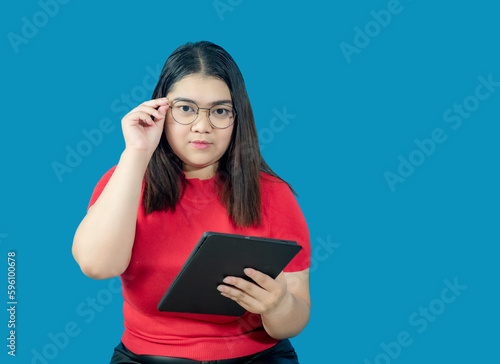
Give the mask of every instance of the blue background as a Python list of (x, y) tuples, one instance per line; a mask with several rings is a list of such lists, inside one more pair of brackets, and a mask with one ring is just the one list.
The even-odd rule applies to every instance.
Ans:
[[(311, 270), (312, 318), (306, 329), (293, 341), (302, 363), (475, 363), (499, 361), (498, 266), (500, 179), (498, 172), (500, 101), (498, 85), (481, 90), (484, 100), (474, 98), (480, 77), (500, 82), (500, 67), (498, 7), (487, 1), (401, 1), (398, 6), (386, 1), (327, 2), (249, 1), (221, 0), (227, 9), (218, 13), (213, 1), (145, 1), (135, 5), (124, 2), (71, 1), (45, 11), (37, 1), (9, 2), (0, 13), (2, 101), (2, 130), (0, 138), (2, 176), (0, 230), (1, 276), (7, 277), (7, 251), (16, 251), (17, 266), (16, 358), (7, 355), (7, 279), (0, 286), (1, 361), (7, 363), (87, 363), (90, 352), (95, 363), (106, 363), (122, 334), (121, 294), (109, 285), (114, 281), (94, 281), (84, 276), (71, 256), (72, 237), (86, 210), (93, 188), (104, 172), (116, 164), (124, 145), (119, 122), (127, 110), (121, 100), (125, 94), (137, 105), (149, 98), (153, 89), (142, 83), (149, 69), (161, 68), (168, 55), (181, 43), (205, 39), (221, 45), (235, 58), (246, 80), (265, 157), (269, 164), (299, 192), (299, 201), (310, 228), (314, 265)], [(83, 132), (98, 128), (102, 119), (111, 119), (113, 127), (61, 176), (54, 171), (54, 163), (65, 164), (69, 153), (87, 140)], [(466, 100), (472, 110), (459, 127), (446, 121), (443, 113)], [(427, 140), (438, 127), (447, 138), (426, 155), (419, 151), (414, 139)], [(416, 166), (391, 187), (384, 177), (387, 171), (397, 174), (402, 159), (408, 161), (411, 155)], [(274, 109), (291, 114), (288, 126), (272, 131)], [(22, 36), (25, 21), (38, 23), (37, 31), (24, 27), (25, 42), (14, 46), (9, 38)], [(347, 56), (340, 46), (357, 42), (357, 51)], [(461, 286), (456, 293), (446, 290), (446, 281)], [(69, 324), (70, 338), (60, 334)], [(103, 304), (90, 307), (88, 298)], [(359, 36), (355, 27), (372, 36)], [(406, 335), (402, 346), (393, 342)], [(420, 313), (427, 307), (433, 316)], [(387, 17), (388, 7), (396, 12)]]

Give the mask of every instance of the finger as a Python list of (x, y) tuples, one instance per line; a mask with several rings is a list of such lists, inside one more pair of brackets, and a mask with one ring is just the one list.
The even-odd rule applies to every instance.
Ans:
[(263, 273), (252, 268), (246, 268), (245, 270), (244, 268), (244, 273), (254, 281), (261, 287), (266, 290), (269, 291), (273, 290), (276, 287), (277, 283), (274, 279), (267, 275)]
[(128, 118), (124, 118), (124, 120), (126, 120), (131, 119), (129, 120), (136, 122), (134, 123), (141, 122), (148, 125), (154, 125), (154, 121), (151, 119), (151, 115), (145, 112), (141, 111), (134, 111), (130, 113), (129, 112)]
[(231, 299), (247, 310), (254, 313), (259, 313), (264, 310), (261, 301), (238, 289), (233, 287), (224, 285), (220, 285), (217, 289), (221, 292), (221, 295), (230, 299)]
[(141, 105), (134, 109), (136, 111), (142, 111), (147, 113), (159, 120), (161, 119), (165, 116), (164, 112), (163, 115), (160, 110), (152, 107), (151, 106)]
[(170, 106), (169, 104), (165, 104), (167, 105), (163, 105), (159, 106), (158, 110), (163, 112), (165, 114), (166, 112)]
[(276, 278), (275, 280), (278, 281), (283, 281), (287, 282), (287, 281), (286, 277), (283, 270)]
[(169, 107), (169, 105), (165, 105), (167, 106), (160, 106), (158, 109), (158, 111), (164, 115), (165, 116)]
[(265, 290), (254, 283), (242, 278), (229, 276), (223, 279), (223, 283), (230, 285), (247, 294), (255, 298), (261, 297), (265, 294)]
[[(140, 110), (146, 110), (150, 108), (154, 109), (152, 110), (158, 110), (161, 106), (169, 108), (169, 102), (168, 98), (158, 98), (160, 99), (155, 99), (144, 102), (131, 111)], [(151, 115), (152, 115), (151, 119), (156, 118), (157, 120), (155, 121), (157, 121), (163, 118), (163, 115), (159, 117), (158, 115), (154, 115), (154, 111), (150, 111)]]
[(161, 105), (165, 105), (169, 102), (168, 98), (164, 97), (165, 98), (161, 98), (149, 100), (142, 103), (141, 105), (150, 106), (154, 108), (156, 108)]

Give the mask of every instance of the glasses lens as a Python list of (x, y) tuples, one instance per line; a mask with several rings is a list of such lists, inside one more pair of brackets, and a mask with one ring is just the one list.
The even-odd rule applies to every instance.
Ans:
[(180, 101), (176, 101), (171, 108), (173, 117), (175, 121), (181, 124), (189, 124), (195, 121), (197, 114), (198, 108), (196, 104), (190, 102)]
[(227, 105), (214, 105), (210, 110), (210, 120), (215, 128), (226, 128), (232, 125), (235, 117), (235, 113), (232, 107)]

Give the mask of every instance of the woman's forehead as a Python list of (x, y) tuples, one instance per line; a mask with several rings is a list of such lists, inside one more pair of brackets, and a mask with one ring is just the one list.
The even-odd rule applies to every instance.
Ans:
[(179, 97), (202, 103), (212, 103), (217, 100), (231, 100), (231, 93), (226, 83), (219, 78), (198, 74), (192, 74), (184, 77), (175, 83), (166, 97), (172, 98)]

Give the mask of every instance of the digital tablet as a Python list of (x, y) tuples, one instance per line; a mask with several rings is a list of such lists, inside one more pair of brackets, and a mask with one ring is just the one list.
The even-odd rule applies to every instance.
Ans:
[(184, 264), (180, 272), (169, 287), (158, 305), (158, 311), (234, 316), (241, 316), (247, 311), (234, 301), (221, 295), (217, 287), (226, 276), (234, 276), (253, 281), (243, 273), (244, 268), (253, 268), (275, 278), (302, 248), (294, 241), (282, 240), (212, 232), (205, 232)]

